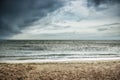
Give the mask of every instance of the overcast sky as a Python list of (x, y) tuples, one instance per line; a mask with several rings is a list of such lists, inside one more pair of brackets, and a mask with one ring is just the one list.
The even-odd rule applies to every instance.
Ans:
[(63, 40), (65, 39), (70, 40), (68, 39), (88, 40), (92, 40), (90, 39), (97, 40), (120, 40), (120, 0), (0, 0), (0, 39), (41, 39), (59, 39)]

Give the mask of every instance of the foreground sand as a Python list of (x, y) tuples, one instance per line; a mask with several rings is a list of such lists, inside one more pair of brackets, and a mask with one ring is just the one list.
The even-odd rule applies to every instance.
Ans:
[(13, 64), (4, 63), (0, 63), (0, 80), (120, 80), (120, 61), (95, 61), (90, 61), (88, 62), (77, 62), (61, 63), (22, 63), (16, 64), (11, 63)]

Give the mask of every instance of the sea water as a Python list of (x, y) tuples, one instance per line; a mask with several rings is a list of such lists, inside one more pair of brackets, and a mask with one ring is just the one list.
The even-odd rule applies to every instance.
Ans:
[(53, 61), (65, 61), (82, 60), (94, 60), (115, 59), (120, 59), (120, 41), (118, 40), (109, 40), (111, 41), (103, 40), (0, 40), (0, 62), (5, 62), (18, 61), (22, 62), (27, 61), (27, 62), (32, 61), (36, 62)]

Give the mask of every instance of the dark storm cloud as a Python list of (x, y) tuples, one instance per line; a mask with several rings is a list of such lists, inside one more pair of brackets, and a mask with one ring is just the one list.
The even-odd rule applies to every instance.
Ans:
[[(93, 7), (98, 11), (106, 9), (114, 7), (112, 6), (114, 5), (118, 5), (116, 6), (120, 7), (120, 0), (86, 0), (89, 2), (87, 3), (88, 7)], [(120, 12), (119, 8), (116, 8), (116, 14), (117, 12), (120, 16)], [(102, 6), (101, 7), (101, 5), (102, 5)], [(106, 5), (106, 6), (105, 7), (105, 5)], [(108, 8), (108, 6), (109, 6), (109, 7)]]
[(116, 4), (120, 3), (120, 0), (88, 0), (88, 6), (96, 6), (96, 7), (102, 4), (115, 4), (118, 3)]
[(57, 9), (63, 5), (62, 0), (0, 0), (0, 38), (2, 38), (15, 34), (20, 33), (20, 30), (25, 28), (26, 27), (30, 25), (35, 21), (39, 19), (40, 19), (48, 14), (48, 13), (53, 11)]

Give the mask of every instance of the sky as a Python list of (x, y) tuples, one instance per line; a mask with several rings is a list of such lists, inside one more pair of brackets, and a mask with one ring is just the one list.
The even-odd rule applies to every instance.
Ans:
[(57, 40), (55, 39), (62, 40), (111, 40), (120, 40), (120, 0), (0, 0), (0, 39), (23, 39), (27, 40), (31, 39), (38, 40)]

